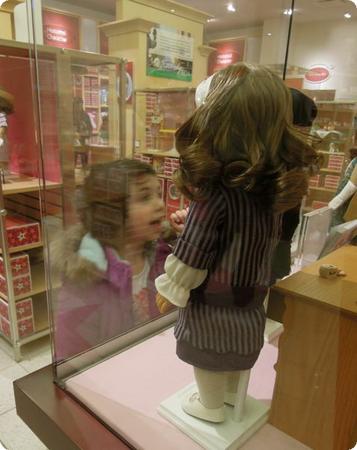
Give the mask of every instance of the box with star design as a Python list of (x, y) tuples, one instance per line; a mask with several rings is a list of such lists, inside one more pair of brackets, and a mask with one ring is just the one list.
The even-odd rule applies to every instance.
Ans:
[[(12, 280), (14, 292), (15, 297), (26, 294), (30, 293), (32, 289), (32, 285), (31, 274), (29, 273), (26, 275), (22, 275), (17, 277), (13, 277)], [(7, 298), (8, 293), (8, 289), (6, 279), (0, 275), (0, 294), (3, 298)]]
[[(10, 261), (12, 272), (12, 276), (15, 277), (22, 275), (26, 275), (30, 273), (30, 268), (29, 255), (25, 253), (17, 253), (15, 254), (10, 256)], [(5, 270), (2, 256), (0, 256), (0, 276), (6, 277), (5, 276)]]
[[(33, 317), (33, 311), (32, 298), (27, 298), (16, 302), (16, 312), (17, 320), (20, 320)], [(9, 306), (7, 301), (3, 299), (0, 298), (0, 316), (6, 319), (7, 320), (9, 320)]]
[(9, 249), (17, 248), (21, 249), (21, 247), (29, 246), (37, 244), (41, 242), (40, 226), (39, 223), (31, 219), (21, 216), (6, 216), (6, 227), (8, 242)]
[[(34, 333), (35, 329), (34, 321), (33, 317), (29, 317), (18, 321), (17, 323), (19, 336), (20, 338), (24, 338)], [(10, 322), (5, 318), (1, 316), (0, 317), (0, 321), (1, 325), (0, 328), (3, 335), (9, 338), (11, 338), (11, 333)]]

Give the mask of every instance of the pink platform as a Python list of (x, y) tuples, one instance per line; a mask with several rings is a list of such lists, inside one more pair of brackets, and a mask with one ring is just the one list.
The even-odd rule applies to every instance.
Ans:
[[(171, 329), (150, 339), (127, 351), (99, 364), (72, 378), (66, 383), (67, 389), (113, 429), (124, 437), (138, 449), (153, 450), (197, 450), (201, 447), (163, 418), (157, 412), (158, 404), (177, 391), (193, 381), (192, 367), (179, 360), (175, 353), (175, 340)], [(275, 377), (274, 365), (277, 358), (277, 347), (266, 344), (252, 372), (248, 393), (253, 397), (267, 402), (271, 402)], [(267, 424), (252, 438), (240, 448), (246, 450), (306, 450), (307, 447)]]

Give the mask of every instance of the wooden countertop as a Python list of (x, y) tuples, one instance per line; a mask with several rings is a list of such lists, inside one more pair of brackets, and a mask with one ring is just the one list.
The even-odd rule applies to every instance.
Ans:
[[(344, 246), (287, 278), (279, 282), (274, 286), (274, 290), (281, 292), (286, 295), (292, 295), (300, 297), (306, 300), (319, 303), (350, 314), (357, 315), (357, 246)], [(337, 266), (348, 274), (344, 277), (340, 277), (331, 280), (325, 279), (319, 276), (319, 268), (321, 264), (332, 264)]]

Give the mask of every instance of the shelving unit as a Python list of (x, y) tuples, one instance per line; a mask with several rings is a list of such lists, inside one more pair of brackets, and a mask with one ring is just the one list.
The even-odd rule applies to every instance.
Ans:
[(318, 147), (319, 152), (323, 158), (322, 166), (318, 175), (310, 180), (309, 190), (305, 206), (305, 211), (310, 211), (314, 209), (326, 206), (333, 197), (335, 193), (349, 161), (349, 150), (357, 141), (357, 101), (324, 101), (317, 101), (318, 114), (313, 127), (313, 132), (322, 139)]
[(134, 136), (133, 149), (134, 157), (153, 165), (162, 183), (162, 194), (166, 209), (167, 218), (171, 213), (188, 205), (188, 201), (177, 192), (172, 182), (172, 173), (178, 166), (179, 155), (175, 148), (175, 134), (178, 128), (188, 119), (195, 109), (195, 90), (191, 88), (166, 88), (162, 89), (148, 89), (134, 91)]
[[(1, 252), (3, 259), (5, 279), (6, 279), (7, 294), (0, 294), (0, 296), (8, 305), (10, 336), (5, 335), (0, 327), (0, 335), (12, 346), (15, 360), (21, 360), (21, 347), (26, 344), (49, 334), (48, 309), (47, 305), (45, 271), (42, 250), (43, 244), (42, 239), (38, 242), (21, 246), (9, 248), (5, 226), (5, 215), (20, 214), (24, 211), (24, 206), (28, 207), (34, 221), (41, 222), (42, 215), (40, 201), (41, 194), (51, 195), (51, 212), (61, 218), (62, 213), (60, 188), (62, 184), (47, 181), (43, 188), (40, 179), (17, 176), (15, 181), (10, 177), (9, 182), (1, 185), (0, 199), (2, 215), (0, 216), (1, 228)], [(13, 275), (10, 263), (10, 256), (25, 253), (29, 256), (31, 280), (31, 290), (26, 292), (15, 295), (13, 281)], [(31, 299), (32, 305), (32, 315), (23, 318), (33, 321), (33, 331), (21, 337), (18, 327), (22, 326), (16, 317), (17, 303), (26, 299)], [(14, 200), (19, 200), (18, 194), (23, 203)]]

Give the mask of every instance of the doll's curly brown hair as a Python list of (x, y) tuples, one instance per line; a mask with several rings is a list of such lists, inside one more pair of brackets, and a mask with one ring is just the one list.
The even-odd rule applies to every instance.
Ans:
[(215, 74), (206, 100), (176, 132), (176, 147), (180, 155), (181, 166), (175, 177), (176, 184), (183, 194), (189, 198), (198, 200), (208, 196), (215, 185), (222, 183), (231, 188), (241, 188), (250, 192), (258, 198), (262, 205), (278, 212), (283, 212), (299, 204), (307, 190), (308, 178), (318, 161), (318, 155), (308, 139), (304, 139), (292, 125), (292, 101), (290, 92), (281, 79), (267, 68), (240, 63), (229, 66)]

